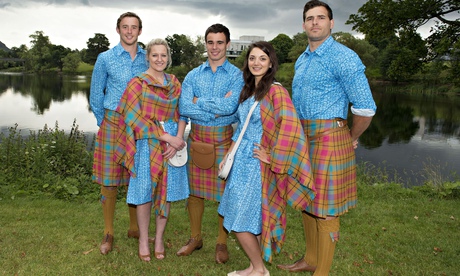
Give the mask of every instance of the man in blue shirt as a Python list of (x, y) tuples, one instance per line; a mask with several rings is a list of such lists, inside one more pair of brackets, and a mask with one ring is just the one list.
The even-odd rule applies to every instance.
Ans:
[[(303, 28), (307, 35), (309, 44), (306, 50), (297, 60), (295, 66), (295, 74), (292, 87), (294, 105), (302, 122), (305, 134), (308, 138), (310, 143), (309, 151), (315, 183), (316, 195), (313, 202), (302, 214), (306, 246), (306, 252), (304, 257), (291, 265), (278, 265), (278, 268), (292, 272), (310, 271), (317, 275), (328, 275), (332, 262), (336, 243), (339, 239), (339, 216), (356, 206), (357, 198), (355, 149), (358, 145), (358, 138), (368, 127), (376, 111), (376, 108), (365, 73), (365, 67), (355, 52), (334, 40), (331, 34), (334, 22), (331, 8), (324, 2), (314, 0), (306, 3), (303, 12)], [(353, 122), (351, 129), (346, 126), (350, 102)]]
[[(93, 70), (90, 92), (90, 106), (96, 118), (99, 129), (96, 140), (95, 147), (92, 180), (101, 186), (101, 200), (105, 227), (103, 240), (100, 246), (100, 252), (105, 255), (112, 250), (114, 236), (113, 223), (118, 186), (127, 185), (129, 180), (129, 173), (125, 168), (114, 162), (113, 153), (116, 147), (116, 136), (118, 125), (118, 116), (115, 111), (128, 82), (136, 75), (147, 70), (148, 64), (145, 51), (138, 44), (138, 37), (142, 32), (142, 21), (136, 13), (128, 12), (121, 15), (117, 21), (116, 31), (120, 36), (120, 41), (118, 45), (102, 53), (98, 57)], [(135, 206), (129, 206), (130, 224), (127, 237), (139, 238)]]
[[(191, 118), (191, 130), (188, 138), (189, 152), (188, 173), (190, 188), (190, 195), (187, 203), (191, 229), (191, 236), (188, 242), (177, 252), (177, 256), (186, 256), (203, 246), (201, 231), (202, 218), (204, 211), (204, 199), (220, 202), (225, 186), (225, 181), (218, 178), (218, 166), (232, 142), (233, 129), (232, 124), (238, 120), (235, 115), (238, 105), (238, 100), (243, 84), (242, 71), (226, 60), (226, 51), (230, 43), (230, 33), (227, 27), (220, 24), (214, 24), (205, 31), (205, 41), (208, 57), (206, 62), (189, 72), (184, 80), (179, 105), (180, 115)], [(215, 262), (224, 264), (228, 259), (228, 252), (226, 243), (228, 234), (223, 227), (223, 218), (216, 213), (219, 222), (218, 235), (216, 245)], [(209, 153), (205, 158), (196, 157), (199, 152)]]

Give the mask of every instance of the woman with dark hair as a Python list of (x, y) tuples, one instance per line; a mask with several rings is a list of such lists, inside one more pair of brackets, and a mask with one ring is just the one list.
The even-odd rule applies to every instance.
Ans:
[(270, 43), (262, 41), (251, 44), (247, 52), (243, 73), (245, 83), (240, 96), (237, 114), (239, 121), (229, 152), (233, 149), (252, 105), (257, 101), (257, 105), (250, 117), (249, 123), (235, 155), (235, 161), (228, 177), (225, 189), (218, 211), (224, 218), (224, 226), (229, 232), (233, 231), (248, 257), (250, 261), (249, 267), (243, 270), (231, 272), (227, 275), (270, 275), (262, 260), (270, 262), (272, 257), (272, 250), (279, 252), (283, 243), (286, 223), (285, 209), (287, 204), (302, 211), (314, 198), (314, 188), (308, 156), (302, 152), (308, 151), (307, 141), (303, 133), (302, 127), (287, 90), (274, 80), (278, 65), (275, 50)]

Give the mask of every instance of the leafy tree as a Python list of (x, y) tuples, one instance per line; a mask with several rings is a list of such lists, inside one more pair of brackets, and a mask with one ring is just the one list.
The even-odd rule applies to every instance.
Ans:
[(79, 53), (75, 51), (68, 54), (63, 58), (63, 71), (70, 73), (74, 73), (76, 72), (81, 61), (80, 55)]
[(274, 39), (269, 42), (273, 45), (273, 46), (277, 55), (278, 61), (280, 64), (283, 63), (290, 61), (289, 58), (289, 53), (291, 49), (294, 44), (293, 40), (288, 36), (284, 34), (278, 34)]
[(288, 59), (294, 62), (295, 62), (300, 55), (305, 51), (308, 44), (308, 38), (305, 32), (300, 32), (293, 36), (292, 42), (293, 40), (293, 45), (290, 50), (288, 54)]
[[(369, 0), (359, 9), (357, 14), (351, 14), (346, 24), (353, 24), (353, 29), (362, 33), (371, 41), (374, 39), (383, 40), (378, 38), (391, 37), (395, 35), (399, 36), (401, 32), (405, 32), (416, 33), (419, 28), (429, 22), (434, 22), (434, 26), (431, 30), (431, 34), (426, 41), (430, 49), (428, 58), (432, 59), (438, 56), (451, 52), (451, 47), (459, 41), (460, 35), (460, 19), (457, 14), (460, 9), (460, 1), (456, 0), (415, 0), (409, 1), (395, 0)], [(378, 47), (382, 49), (386, 47)]]
[(94, 65), (96, 61), (97, 57), (100, 53), (105, 51), (109, 49), (110, 43), (108, 39), (104, 34), (96, 33), (94, 37), (87, 40), (87, 49), (84, 57), (83, 60), (87, 63)]
[(166, 40), (170, 46), (172, 58), (172, 66), (184, 66), (187, 68), (191, 68), (195, 67), (202, 62), (202, 54), (204, 51), (204, 45), (201, 38), (200, 40), (199, 36), (194, 43), (188, 36), (182, 34), (182, 35), (175, 34), (172, 36), (167, 36)]
[(31, 63), (33, 71), (37, 72), (41, 72), (49, 68), (52, 62), (52, 56), (51, 49), (52, 45), (50, 41), (48, 36), (45, 36), (43, 31), (36, 31), (35, 33), (29, 36), (32, 40), (30, 41), (32, 46), (28, 54), (28, 58)]
[(63, 59), (71, 52), (70, 48), (65, 48), (64, 46), (58, 45), (51, 45), (51, 58), (50, 67), (55, 68), (53, 67), (57, 67), (60, 71), (62, 71), (64, 64), (64, 63)]

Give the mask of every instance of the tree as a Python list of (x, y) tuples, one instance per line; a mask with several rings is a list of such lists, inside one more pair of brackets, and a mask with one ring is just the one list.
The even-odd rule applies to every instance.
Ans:
[[(399, 36), (401, 32), (417, 33), (418, 29), (429, 22), (435, 22), (431, 30), (431, 34), (426, 40), (429, 50), (427, 59), (431, 60), (438, 56), (446, 54), (451, 52), (452, 45), (456, 45), (460, 37), (460, 19), (457, 14), (460, 9), (460, 1), (456, 0), (415, 0), (409, 1), (395, 0), (370, 0), (360, 8), (357, 14), (351, 14), (346, 24), (353, 24), (353, 29), (366, 35), (366, 38), (371, 41), (376, 39), (394, 36)], [(381, 50), (385, 48), (377, 45)]]
[(293, 40), (293, 45), (291, 49), (288, 54), (288, 58), (292, 61), (296, 61), (299, 56), (305, 51), (307, 46), (308, 46), (308, 38), (305, 32), (300, 32), (293, 36), (292, 42)]
[(32, 38), (31, 43), (32, 46), (28, 54), (28, 58), (31, 63), (33, 71), (37, 72), (41, 72), (49, 68), (52, 61), (52, 57), (51, 50), (52, 45), (50, 41), (48, 36), (45, 36), (43, 31), (37, 31), (28, 37)]
[(64, 46), (60, 45), (51, 45), (51, 58), (50, 67), (52, 68), (56, 67), (61, 71), (62, 71), (64, 64), (64, 63), (63, 59), (71, 52), (70, 48), (65, 48)]
[(288, 36), (285, 34), (279, 34), (272, 40), (270, 42), (273, 46), (275, 50), (278, 60), (279, 64), (281, 64), (290, 61), (289, 58), (289, 53), (291, 49), (294, 44), (293, 40)]
[(63, 58), (63, 71), (70, 73), (75, 73), (77, 70), (81, 60), (80, 55), (78, 52), (72, 52), (68, 54)]
[(96, 33), (94, 37), (87, 40), (87, 49), (83, 60), (87, 63), (94, 65), (99, 54), (109, 49), (110, 43), (108, 39), (104, 34)]
[(192, 68), (198, 66), (202, 61), (202, 54), (204, 51), (204, 45), (200, 37), (194, 42), (187, 36), (182, 34), (182, 35), (175, 34), (172, 36), (167, 36), (166, 40), (170, 46), (172, 58), (172, 66), (184, 66), (187, 68)]

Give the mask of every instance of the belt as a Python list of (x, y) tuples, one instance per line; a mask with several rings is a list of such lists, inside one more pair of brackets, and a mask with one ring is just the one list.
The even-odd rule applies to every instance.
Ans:
[(324, 136), (337, 132), (343, 130), (346, 125), (347, 127), (347, 120), (340, 119), (336, 119), (336, 122), (338, 127), (336, 128), (332, 128), (325, 131), (317, 134), (311, 137), (308, 137), (309, 141), (313, 141)]

